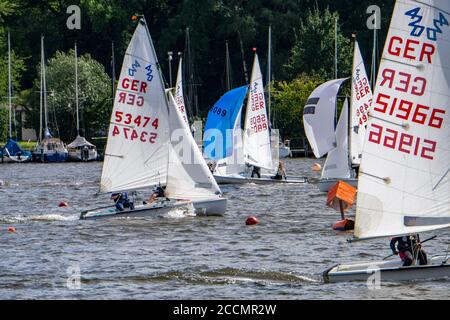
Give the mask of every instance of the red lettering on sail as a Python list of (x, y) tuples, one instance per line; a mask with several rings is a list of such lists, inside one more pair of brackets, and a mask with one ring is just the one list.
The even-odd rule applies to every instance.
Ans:
[(390, 55), (415, 61), (425, 62), (432, 63), (432, 58), (436, 51), (436, 47), (432, 44), (427, 43), (423, 43), (417, 40), (409, 39), (403, 39), (397, 36), (394, 36), (389, 39), (388, 52)]
[[(411, 74), (403, 72), (398, 72), (395, 70), (387, 68), (381, 72), (382, 78), (380, 85), (382, 87), (386, 86), (391, 89), (393, 88), (397, 91), (405, 93), (409, 93), (413, 95), (419, 96), (423, 96), (425, 92), (427, 84), (427, 80), (422, 77), (415, 77)], [(395, 83), (399, 83), (395, 87), (394, 87)]]

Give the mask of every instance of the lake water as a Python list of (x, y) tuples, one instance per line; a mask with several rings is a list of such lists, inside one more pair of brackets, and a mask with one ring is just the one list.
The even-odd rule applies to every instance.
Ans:
[[(319, 193), (315, 185), (227, 186), (221, 187), (229, 201), (226, 216), (217, 218), (181, 217), (175, 213), (168, 217), (91, 221), (78, 221), (79, 213), (85, 209), (111, 204), (107, 195), (97, 195), (102, 163), (39, 164), (0, 165), (0, 179), (7, 183), (0, 190), (0, 299), (281, 299), (450, 299), (449, 281), (441, 281), (395, 284), (383, 284), (380, 290), (370, 290), (365, 283), (323, 284), (321, 272), (339, 262), (378, 260), (390, 254), (388, 239), (349, 244), (346, 240), (350, 235), (334, 233), (330, 226), (339, 219), (339, 214), (325, 206), (326, 195)], [(287, 161), (288, 172), (293, 175), (319, 177), (309, 169), (316, 160), (296, 159)], [(438, 240), (425, 244), (425, 250), (430, 254), (444, 253), (450, 241), (449, 231), (439, 233)], [(244, 226), (248, 215), (256, 215), (262, 223), (252, 227)], [(58, 208), (60, 201), (67, 201), (70, 208)], [(17, 229), (16, 235), (6, 231), (11, 225)], [(80, 285), (75, 281), (78, 270), (81, 277)]]

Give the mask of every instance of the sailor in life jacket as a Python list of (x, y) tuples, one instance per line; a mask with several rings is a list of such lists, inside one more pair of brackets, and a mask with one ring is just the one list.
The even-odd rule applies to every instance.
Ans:
[(391, 239), (390, 246), (392, 251), (394, 255), (398, 255), (403, 262), (403, 266), (411, 266), (416, 259), (418, 259), (420, 265), (427, 265), (427, 256), (421, 247), (419, 235), (414, 235), (410, 236), (396, 237)]
[(163, 199), (166, 198), (165, 191), (165, 187), (158, 186), (149, 198), (148, 200), (143, 202), (144, 205), (150, 204), (154, 202), (159, 199)]
[(130, 208), (130, 210), (134, 210), (134, 204), (128, 197), (127, 191), (122, 193), (114, 193), (111, 195), (111, 199), (115, 202), (115, 206), (117, 210), (122, 211), (126, 208)]

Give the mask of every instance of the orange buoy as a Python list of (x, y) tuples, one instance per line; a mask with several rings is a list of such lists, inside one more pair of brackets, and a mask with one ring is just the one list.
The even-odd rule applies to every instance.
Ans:
[(319, 163), (315, 163), (311, 168), (312, 171), (316, 172), (320, 172), (322, 169), (322, 167)]
[(58, 206), (61, 207), (65, 208), (69, 206), (67, 202), (63, 201), (61, 202), (60, 202)]
[(348, 219), (344, 219), (344, 220), (339, 221), (334, 224), (333, 225), (333, 230), (338, 231), (347, 231), (354, 230), (355, 224), (356, 223), (352, 220)]
[(255, 217), (253, 216), (251, 216), (247, 218), (246, 223), (247, 226), (250, 226), (259, 224), (259, 220)]
[(13, 227), (8, 227), (8, 232), (11, 233), (16, 233), (16, 229)]

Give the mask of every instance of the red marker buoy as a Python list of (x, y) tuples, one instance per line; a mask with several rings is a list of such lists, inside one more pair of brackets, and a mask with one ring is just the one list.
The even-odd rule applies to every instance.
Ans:
[(247, 226), (250, 226), (259, 224), (259, 220), (255, 217), (253, 216), (251, 216), (247, 218), (246, 223)]
[(11, 233), (16, 233), (16, 229), (13, 227), (8, 227), (8, 232)]
[(61, 202), (60, 202), (58, 206), (61, 208), (65, 208), (68, 207), (68, 203), (63, 201)]

